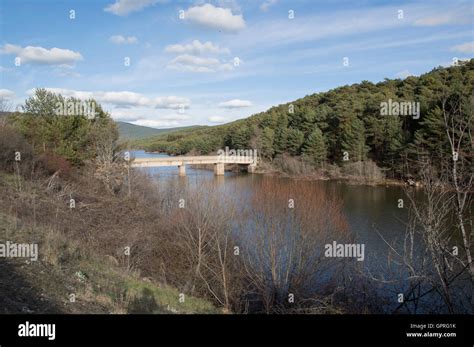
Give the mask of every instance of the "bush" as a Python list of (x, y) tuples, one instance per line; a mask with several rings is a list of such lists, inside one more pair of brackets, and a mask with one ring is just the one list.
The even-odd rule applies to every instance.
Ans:
[(33, 150), (31, 146), (21, 134), (15, 129), (7, 125), (0, 125), (0, 169), (10, 172), (14, 171), (15, 153), (19, 152), (21, 156), (20, 166), (24, 167), (31, 167), (33, 159)]
[[(249, 280), (248, 285), (267, 313), (284, 312), (292, 308), (305, 306), (305, 301), (331, 293), (334, 289), (331, 283), (337, 283), (343, 267), (349, 263), (324, 257), (324, 246), (334, 241), (345, 242), (352, 238), (342, 211), (342, 202), (335, 197), (327, 194), (321, 186), (315, 185), (310, 189), (291, 179), (282, 179), (278, 185), (274, 181), (263, 178), (253, 193), (246, 216), (241, 219), (241, 227), (238, 233), (242, 241), (243, 254), (247, 254), (245, 267)], [(297, 299), (292, 305), (288, 303), (288, 294), (292, 292)], [(292, 199), (296, 207), (289, 209), (289, 204)]]
[(314, 167), (311, 165), (301, 160), (300, 158), (287, 155), (282, 155), (276, 157), (273, 162), (276, 168), (287, 174), (292, 175), (308, 175), (314, 173)]
[[(9, 123), (28, 139), (38, 154), (48, 150), (67, 159), (73, 166), (82, 166), (86, 161), (94, 159), (98, 155), (102, 155), (97, 151), (102, 151), (105, 144), (115, 147), (118, 139), (118, 132), (115, 123), (99, 104), (92, 100), (87, 101), (95, 104), (95, 114), (92, 119), (83, 114), (65, 115), (59, 115), (54, 112), (54, 105), (66, 100), (63, 96), (41, 89), (37, 89), (34, 95), (25, 101), (24, 112), (12, 114), (8, 119)], [(78, 103), (83, 101), (71, 98), (66, 101)]]
[(352, 163), (345, 164), (342, 168), (342, 174), (347, 177), (351, 177), (363, 179), (368, 181), (372, 181), (374, 182), (379, 181), (384, 179), (384, 175), (382, 171), (376, 164), (376, 163), (370, 160), (365, 161), (360, 161)]
[(65, 158), (54, 153), (48, 151), (41, 155), (39, 159), (39, 167), (46, 173), (50, 175), (58, 172), (60, 176), (66, 177), (70, 175), (71, 171), (71, 164)]

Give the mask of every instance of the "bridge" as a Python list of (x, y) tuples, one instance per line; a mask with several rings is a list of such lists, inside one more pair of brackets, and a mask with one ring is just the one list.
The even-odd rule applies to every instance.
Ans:
[(249, 156), (177, 156), (173, 157), (145, 158), (135, 158), (130, 166), (139, 168), (150, 167), (161, 167), (178, 166), (180, 176), (185, 176), (186, 172), (185, 165), (214, 165), (214, 175), (224, 175), (225, 164), (235, 164), (248, 166), (247, 167), (248, 172), (254, 172), (257, 164), (256, 158)]

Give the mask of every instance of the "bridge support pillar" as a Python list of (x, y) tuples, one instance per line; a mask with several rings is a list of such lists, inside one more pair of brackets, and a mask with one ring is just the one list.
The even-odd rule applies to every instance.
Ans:
[(179, 176), (186, 176), (186, 169), (184, 164), (182, 165), (180, 165), (178, 166), (179, 170)]
[(224, 167), (224, 163), (216, 163), (214, 166), (214, 174), (218, 176), (220, 176), (224, 175), (225, 172)]

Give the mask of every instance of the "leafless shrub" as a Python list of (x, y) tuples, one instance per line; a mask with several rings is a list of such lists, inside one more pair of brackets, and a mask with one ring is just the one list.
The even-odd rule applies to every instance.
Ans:
[(455, 192), (454, 209), (458, 227), (462, 237), (467, 266), (472, 281), (474, 284), (474, 265), (471, 246), (474, 230), (472, 223), (472, 198), (474, 178), (472, 161), (473, 155), (474, 143), (472, 137), (474, 96), (471, 95), (469, 101), (462, 99), (458, 94), (443, 97), (442, 104), (443, 118), (446, 135), (450, 146), (452, 157), (450, 161), (448, 170), (449, 174), (449, 184)]
[[(251, 289), (263, 304), (266, 312), (270, 312), (291, 306), (290, 294), (294, 295), (295, 302), (310, 298), (314, 293), (313, 288), (331, 283), (330, 278), (336, 274), (341, 262), (328, 260), (324, 254), (324, 245), (334, 241), (341, 242), (348, 239), (347, 226), (341, 212), (341, 203), (334, 198), (326, 196), (322, 190), (317, 188), (311, 191), (294, 181), (284, 181), (276, 185), (264, 179), (261, 184), (255, 191), (245, 219), (241, 226), (241, 239), (246, 240), (244, 249), (246, 274), (249, 279)], [(326, 280), (319, 281), (325, 272)], [(319, 287), (320, 292), (324, 288)]]
[[(189, 189), (185, 196), (181, 195), (181, 209), (178, 205), (180, 199), (176, 199), (177, 205), (170, 217), (170, 230), (176, 238), (175, 245), (181, 254), (184, 278), (183, 289), (191, 293), (199, 293), (208, 295), (226, 310), (230, 310), (233, 306), (237, 304), (240, 293), (239, 274), (239, 258), (235, 253), (236, 246), (232, 232), (232, 222), (236, 215), (235, 206), (220, 192), (216, 186), (210, 182), (202, 185), (197, 189)], [(172, 258), (167, 261), (176, 261)]]
[[(472, 99), (466, 100), (457, 90), (451, 90), (441, 98), (442, 121), (446, 135), (445, 140), (452, 154), (440, 159), (436, 170), (432, 159), (425, 157), (419, 160), (419, 178), (424, 188), (418, 193), (423, 198), (417, 199), (413, 190), (407, 190), (410, 215), (403, 252), (399, 253), (392, 249), (406, 270), (406, 279), (409, 284), (405, 294), (407, 298), (399, 307), (416, 311), (423, 303), (424, 296), (437, 296), (441, 303), (435, 312), (463, 313), (472, 313), (474, 305), (473, 287), (474, 283), (474, 265), (472, 257), (472, 240), (473, 236), (472, 211), (473, 174), (472, 169)], [(421, 247), (417, 239), (421, 239)], [(421, 307), (426, 311), (427, 307)]]
[(306, 162), (299, 158), (287, 155), (277, 156), (273, 161), (272, 164), (278, 169), (282, 172), (291, 175), (309, 175), (314, 173), (314, 167)]
[(461, 235), (459, 229), (453, 222), (455, 218), (453, 207), (457, 195), (445, 185), (445, 176), (437, 171), (429, 162), (421, 163), (419, 178), (423, 185), (423, 190), (416, 190), (406, 187), (406, 193), (409, 203), (409, 215), (405, 237), (400, 247), (392, 243), (387, 242), (390, 248), (389, 261), (392, 265), (393, 273), (392, 280), (399, 281), (399, 292), (403, 297), (395, 311), (405, 310), (412, 313), (423, 312), (472, 313), (472, 307), (468, 307), (473, 295), (466, 293), (465, 289), (470, 287), (469, 283), (469, 271), (466, 255), (458, 245)]
[(380, 168), (376, 164), (376, 163), (370, 160), (362, 161), (351, 163), (344, 164), (342, 168), (342, 173), (344, 177), (374, 182), (381, 181), (384, 177), (384, 175)]

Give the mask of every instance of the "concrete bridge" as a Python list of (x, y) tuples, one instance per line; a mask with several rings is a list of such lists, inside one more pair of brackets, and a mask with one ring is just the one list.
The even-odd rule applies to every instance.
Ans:
[(256, 158), (249, 156), (178, 156), (174, 157), (144, 158), (135, 158), (132, 162), (131, 167), (155, 167), (178, 166), (180, 176), (186, 176), (185, 165), (214, 165), (214, 171), (215, 175), (224, 175), (225, 164), (235, 164), (248, 166), (247, 167), (248, 172), (254, 172), (257, 164)]

